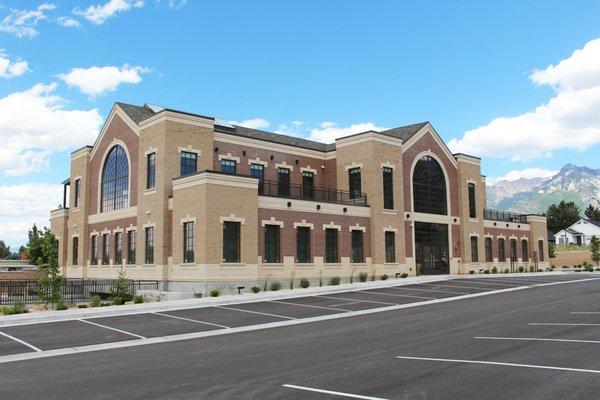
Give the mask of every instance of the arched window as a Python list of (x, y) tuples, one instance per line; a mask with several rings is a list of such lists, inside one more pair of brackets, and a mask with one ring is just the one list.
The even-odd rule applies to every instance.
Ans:
[(108, 154), (105, 161), (102, 173), (101, 188), (101, 211), (110, 211), (128, 207), (128, 182), (129, 168), (127, 154), (121, 145), (115, 145)]
[(443, 171), (437, 161), (432, 157), (425, 155), (418, 160), (413, 173), (413, 188), (414, 212), (447, 215), (447, 210), (446, 183)]

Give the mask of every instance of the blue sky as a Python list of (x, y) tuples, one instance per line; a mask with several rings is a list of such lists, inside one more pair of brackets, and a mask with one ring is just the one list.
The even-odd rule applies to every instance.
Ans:
[[(552, 1), (457, 2), (341, 1), (186, 1), (166, 0), (0, 1), (0, 136), (11, 148), (0, 151), (1, 201), (9, 211), (0, 217), (0, 231), (16, 246), (20, 227), (32, 218), (48, 219), (44, 206), (35, 199), (18, 197), (24, 192), (48, 194), (52, 208), (61, 200), (55, 185), (68, 176), (68, 153), (75, 148), (90, 142), (115, 100), (139, 104), (148, 102), (228, 119), (271, 130), (324, 140), (365, 127), (391, 127), (428, 120), (455, 151), (464, 151), (483, 157), (482, 172), (490, 177), (548, 174), (568, 162), (599, 168), (600, 121), (584, 106), (600, 104), (595, 88), (600, 88), (600, 46), (593, 40), (600, 37), (600, 3)], [(66, 126), (56, 120), (68, 115)], [(24, 214), (22, 203), (32, 207)]]

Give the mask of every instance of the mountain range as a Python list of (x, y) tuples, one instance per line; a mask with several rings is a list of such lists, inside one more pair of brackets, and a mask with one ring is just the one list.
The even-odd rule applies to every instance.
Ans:
[(524, 213), (542, 213), (546, 211), (549, 205), (560, 202), (562, 200), (575, 202), (582, 211), (590, 204), (599, 205), (595, 198), (600, 199), (600, 169), (594, 169), (567, 164), (555, 175), (548, 178), (533, 178), (529, 179), (523, 178), (513, 181), (499, 181), (495, 185), (487, 187), (488, 208)]

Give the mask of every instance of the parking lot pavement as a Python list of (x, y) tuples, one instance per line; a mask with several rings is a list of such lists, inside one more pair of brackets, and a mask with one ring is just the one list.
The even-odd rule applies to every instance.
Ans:
[(182, 310), (166, 311), (162, 314), (188, 318), (194, 320), (226, 326), (231, 328), (268, 323), (286, 320), (286, 318), (271, 316), (262, 314), (250, 313), (238, 310), (214, 307), (201, 307), (203, 308), (186, 309)]
[(285, 300), (280, 301), (257, 302), (253, 303), (239, 304), (225, 307), (228, 309), (232, 309), (264, 315), (270, 316), (283, 317), (290, 319), (308, 318), (339, 313), (344, 311), (327, 307), (320, 307), (312, 305), (306, 305), (299, 303), (289, 303)]
[(5, 336), (0, 333), (0, 356), (15, 354), (23, 353), (28, 352), (37, 351), (36, 349), (26, 345), (20, 342), (15, 338), (11, 336)]

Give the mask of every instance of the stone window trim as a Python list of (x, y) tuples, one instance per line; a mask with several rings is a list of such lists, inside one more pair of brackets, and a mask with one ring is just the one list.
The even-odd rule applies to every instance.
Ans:
[(186, 147), (178, 146), (178, 152), (181, 153), (183, 152), (194, 153), (198, 156), (202, 155), (201, 154), (201, 150), (192, 148), (190, 144)]
[(99, 234), (101, 233), (95, 230), (91, 232), (90, 233), (90, 237), (97, 236), (101, 235)]
[(519, 239), (524, 240), (528, 241), (530, 239), (526, 236), (521, 236), (522, 237)]
[(158, 154), (158, 149), (153, 147), (149, 147), (148, 150), (145, 151), (144, 155), (147, 156), (153, 153), (156, 154)]
[(363, 169), (363, 165), (364, 164), (360, 163), (353, 162), (353, 163), (344, 167), (346, 171), (351, 170), (349, 169), (360, 168), (361, 170)]
[(302, 172), (306, 172), (313, 173), (315, 175), (317, 174), (317, 170), (310, 167), (311, 166), (307, 166), (305, 167), (301, 167), (300, 170)]
[(493, 235), (488, 233), (484, 234), (485, 239), (486, 238), (490, 238), (493, 239)]
[(268, 162), (260, 160), (260, 158), (256, 158), (254, 159), (249, 159), (248, 161), (248, 165), (254, 164), (261, 165), (266, 168), (268, 166)]
[(499, 239), (506, 239), (506, 236), (504, 235), (497, 235), (496, 238)]
[(366, 227), (362, 226), (361, 226), (357, 223), (353, 226), (349, 226), (349, 231), (351, 232), (355, 230), (360, 230), (358, 231), (366, 232)]
[(228, 154), (219, 154), (218, 157), (219, 160), (227, 160), (234, 161), (239, 164), (240, 162), (240, 158), (232, 155), (231, 153), (226, 153)]
[(383, 209), (382, 212), (382, 214), (393, 215), (398, 215), (398, 211), (395, 209)]
[(396, 228), (394, 228), (390, 226), (386, 227), (384, 227), (383, 230), (384, 234), (386, 232), (393, 232), (397, 234), (398, 233), (398, 229)]
[(307, 223), (305, 219), (304, 219), (300, 222), (294, 222), (293, 227), (294, 225), (294, 229), (296, 229), (300, 227), (307, 227), (311, 229), (312, 230), (314, 230), (314, 224), (312, 223)]
[(334, 229), (340, 231), (341, 231), (341, 225), (337, 225), (332, 221), (328, 224), (323, 224), (323, 229), (324, 231), (328, 229)]
[(117, 228), (112, 230), (113, 235), (114, 234), (119, 233), (124, 233), (124, 229), (122, 228), (117, 227)]
[(472, 232), (469, 234), (469, 237), (475, 237), (479, 238), (480, 236), (478, 233)]
[(126, 233), (127, 232), (131, 231), (135, 231), (136, 230), (136, 226), (135, 226), (131, 224), (129, 227), (125, 228)]
[(477, 185), (477, 181), (471, 179), (467, 179), (466, 182), (467, 184), (471, 183), (475, 185), (476, 187)]
[(284, 222), (282, 221), (276, 220), (275, 217), (272, 217), (268, 220), (262, 220), (261, 222), (261, 226), (264, 227), (267, 225), (276, 225), (283, 229), (284, 225)]
[(197, 218), (195, 217), (196, 216), (192, 217), (188, 214), (187, 213), (186, 217), (181, 218), (179, 221), (180, 221), (180, 225), (182, 225), (185, 223), (191, 222), (195, 224), (197, 222)]
[(148, 221), (147, 223), (143, 224), (143, 227), (144, 229), (152, 227), (152, 228), (156, 228), (156, 224), (157, 223), (153, 222)]
[(289, 165), (284, 161), (283, 163), (276, 163), (275, 166), (276, 169), (282, 168), (283, 169), (288, 169), (290, 172), (293, 171), (293, 166)]
[(111, 235), (109, 234), (111, 234), (111, 230), (105, 228), (105, 229), (100, 232), (102, 235), (107, 234)]
[(545, 239), (543, 237), (539, 236), (538, 236), (537, 240), (540, 241), (545, 241)]
[(382, 169), (385, 168), (389, 168), (393, 170), (396, 170), (396, 166), (386, 161), (387, 162), (382, 162), (380, 165)]
[(236, 215), (235, 214), (231, 214), (228, 216), (221, 216), (219, 219), (220, 223), (222, 224), (225, 222), (238, 222), (242, 225), (245, 225), (245, 218), (241, 217), (236, 217)]
[(519, 238), (515, 235), (512, 235), (508, 238), (511, 239), (515, 239), (515, 240)]
[(71, 235), (71, 238), (75, 238), (75, 237), (79, 238), (80, 237), (79, 233), (75, 233)]

